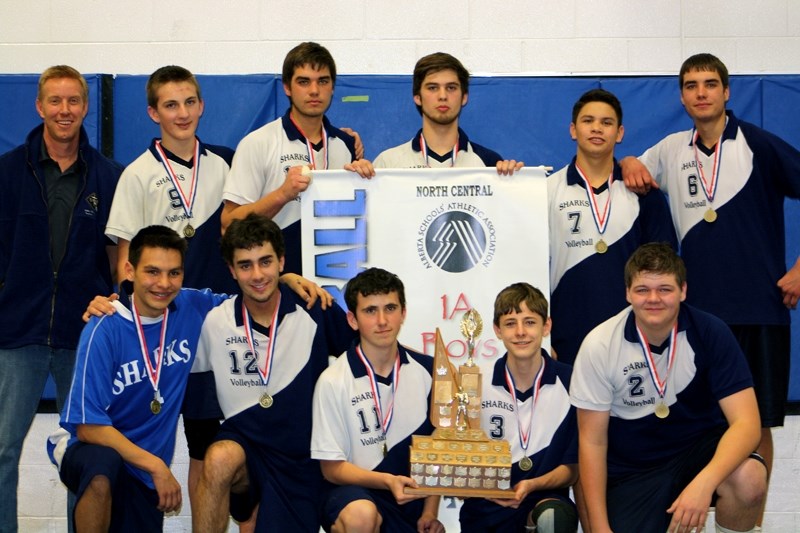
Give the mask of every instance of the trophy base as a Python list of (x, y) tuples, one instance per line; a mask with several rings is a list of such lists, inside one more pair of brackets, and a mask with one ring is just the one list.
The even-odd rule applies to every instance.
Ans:
[(474, 497), (500, 499), (513, 499), (515, 495), (515, 491), (510, 489), (506, 490), (494, 489), (477, 489), (465, 488), (443, 487), (426, 487), (422, 486), (418, 488), (405, 487), (403, 493), (411, 495), (422, 495), (427, 496), (431, 495), (450, 496), (462, 498)]
[(432, 436), (412, 436), (410, 475), (419, 488), (406, 490), (408, 494), (436, 495), (467, 497), (513, 498), (514, 493), (511, 486), (511, 471), (512, 463), (509, 443), (505, 441), (494, 441), (489, 439), (481, 429), (459, 431), (449, 428), (437, 428)]

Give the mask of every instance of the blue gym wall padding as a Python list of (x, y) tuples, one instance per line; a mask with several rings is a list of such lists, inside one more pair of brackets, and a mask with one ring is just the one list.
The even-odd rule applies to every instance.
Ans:
[[(637, 155), (669, 133), (689, 128), (691, 124), (680, 103), (677, 80), (674, 76), (631, 77), (502, 77), (478, 77), (471, 79), (469, 101), (461, 116), (461, 125), (473, 141), (498, 151), (503, 157), (525, 161), (529, 165), (547, 165), (559, 169), (569, 162), (576, 151), (568, 132), (573, 102), (586, 90), (600, 86), (618, 95), (623, 106), (625, 135), (616, 155)], [(420, 118), (413, 102), (411, 76), (339, 75), (333, 102), (328, 114), (334, 125), (355, 128), (365, 141), (367, 158), (373, 159), (380, 151), (410, 139), (420, 127)], [(286, 112), (288, 103), (278, 75), (198, 75), (206, 108), (197, 134), (206, 142), (234, 147), (244, 135)], [(770, 76), (732, 76), (730, 107), (739, 117), (770, 130), (800, 148), (800, 130), (796, 117), (800, 104), (800, 75), (778, 75)], [(158, 135), (158, 127), (146, 116), (145, 75), (119, 75), (113, 81), (113, 110), (106, 119), (113, 129), (114, 158), (126, 165), (146, 149), (151, 139)], [(0, 115), (7, 118), (0, 126), (0, 154), (21, 143), (30, 129), (40, 122), (34, 106), (38, 75), (0, 75)], [(92, 145), (101, 146), (101, 75), (87, 75), (90, 91), (90, 107), (85, 123)], [(786, 202), (787, 264), (792, 265), (800, 253), (800, 203)], [(800, 315), (794, 310), (792, 340), (793, 362), (789, 400), (800, 402)], [(55, 394), (50, 387), (44, 397), (52, 398)]]

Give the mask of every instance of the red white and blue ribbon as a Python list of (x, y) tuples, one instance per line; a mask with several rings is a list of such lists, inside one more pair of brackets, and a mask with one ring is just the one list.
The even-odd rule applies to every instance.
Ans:
[(148, 377), (154, 391), (158, 394), (164, 351), (169, 312), (167, 307), (163, 310), (159, 346), (156, 351), (155, 358), (155, 362), (152, 362), (149, 353), (144, 332), (142, 321), (136, 307), (135, 300), (131, 300), (133, 320), (135, 324), (140, 347)]
[(175, 173), (159, 140), (155, 141), (156, 150), (169, 178), (176, 190), (187, 218), (191, 220), (193, 206), (197, 193), (197, 184), (199, 177), (200, 155), (200, 144), (196, 138), (195, 139), (193, 166), (191, 180), (189, 184), (188, 195)]
[(576, 163), (576, 170), (583, 181), (587, 192), (587, 196), (589, 200), (591, 211), (598, 231), (602, 236), (606, 229), (609, 218), (610, 220), (611, 201), (612, 195), (611, 186), (613, 182), (613, 167), (607, 182), (607, 199), (604, 208), (601, 212), (592, 186), (582, 170)]
[(397, 353), (394, 364), (391, 389), (392, 397), (385, 416), (383, 412), (380, 394), (374, 370), (370, 362), (363, 353), (359, 344), (356, 348), (356, 353), (361, 360), (365, 367), (373, 396), (373, 399), (377, 415), (380, 422), (383, 435), (385, 439), (391, 424), (393, 417), (395, 394), (399, 385), (400, 369), (400, 361), (399, 352)]
[[(278, 324), (277, 325), (278, 311), (280, 304), (280, 293), (278, 293), (274, 311), (270, 323), (270, 332), (265, 353), (265, 362), (263, 366), (259, 363), (256, 365), (260, 376), (265, 387), (269, 384), (274, 358)], [(248, 346), (256, 359), (258, 361), (258, 356), (253, 339), (252, 327), (250, 321), (250, 316), (244, 301), (242, 301), (242, 312), (243, 326)]]
[(540, 387), (546, 364), (546, 359), (542, 357), (542, 363), (533, 381), (532, 387), (533, 391), (529, 418), (527, 428), (523, 427), (522, 420), (523, 416), (520, 416), (520, 405), (518, 402), (516, 394), (516, 387), (514, 379), (506, 363), (505, 372), (505, 377), (507, 386), (515, 409), (520, 445), (523, 451), (523, 455), (527, 457), (527, 451), (529, 443), (532, 427), (535, 408), (539, 395)]
[(699, 160), (699, 156), (697, 146), (700, 134), (693, 128), (693, 140), (694, 156), (697, 169), (700, 175), (704, 193), (709, 202), (713, 202), (717, 189), (722, 156), (722, 139), (719, 139), (715, 146), (714, 153), (713, 165), (710, 182), (708, 181), (704, 172), (703, 167)]
[(316, 163), (315, 152), (313, 144), (294, 119), (290, 113), (290, 119), (296, 128), (304, 138), (306, 143), (310, 168), (317, 170), (327, 170), (329, 162), (328, 149), (328, 137), (324, 125), (321, 126), (323, 149), (323, 163), (324, 165), (321, 169), (317, 167)]
[(672, 330), (668, 349), (667, 366), (666, 373), (662, 381), (659, 375), (655, 360), (646, 337), (642, 330), (636, 324), (636, 330), (639, 338), (639, 342), (646, 361), (648, 365), (649, 372), (654, 385), (660, 398), (663, 400), (666, 392), (667, 382), (674, 362), (676, 351), (678, 327), (676, 323)]

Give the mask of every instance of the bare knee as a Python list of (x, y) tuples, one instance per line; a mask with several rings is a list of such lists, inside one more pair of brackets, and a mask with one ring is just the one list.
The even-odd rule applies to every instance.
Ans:
[(97, 475), (92, 478), (86, 488), (79, 501), (85, 498), (89, 498), (97, 502), (110, 502), (112, 497), (111, 483), (107, 477), (103, 475)]
[(240, 476), (245, 467), (246, 462), (246, 458), (244, 450), (238, 443), (229, 440), (217, 441), (209, 447), (203, 461), (201, 479), (207, 484), (211, 481), (219, 482), (231, 485), (237, 481), (237, 476)]
[(348, 504), (340, 513), (333, 528), (334, 533), (377, 533), (382, 522), (382, 518), (377, 508), (374, 503), (368, 500), (357, 500)]
[(765, 465), (756, 459), (748, 458), (718, 487), (717, 492), (720, 498), (735, 502), (744, 507), (759, 505), (764, 501), (767, 491), (767, 471)]

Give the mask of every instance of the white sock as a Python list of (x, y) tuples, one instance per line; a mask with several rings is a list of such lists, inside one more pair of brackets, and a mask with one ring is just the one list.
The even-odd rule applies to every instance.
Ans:
[(715, 525), (716, 533), (752, 533), (756, 530), (752, 529), (740, 532), (740, 531), (729, 529), (721, 526), (717, 523), (715, 523)]

